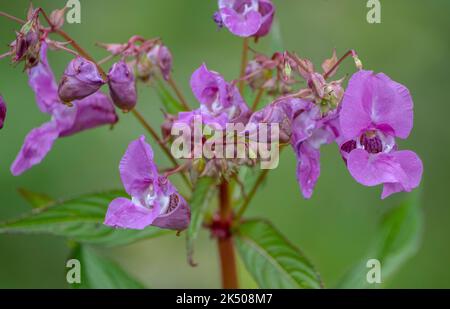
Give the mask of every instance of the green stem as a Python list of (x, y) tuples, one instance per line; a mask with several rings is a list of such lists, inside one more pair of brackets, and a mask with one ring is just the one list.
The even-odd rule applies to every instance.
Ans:
[(244, 38), (243, 41), (243, 46), (241, 58), (240, 78), (239, 85), (239, 89), (242, 95), (244, 88), (245, 84), (245, 80), (243, 78), (245, 75), (246, 65), (247, 67), (249, 44), (249, 38)]

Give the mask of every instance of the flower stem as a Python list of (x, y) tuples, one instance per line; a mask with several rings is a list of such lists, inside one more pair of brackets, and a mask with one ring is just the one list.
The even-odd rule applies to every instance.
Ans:
[(342, 56), (330, 70), (323, 75), (324, 79), (328, 79), (331, 74), (342, 62), (344, 60), (349, 56), (351, 55), (354, 57), (356, 56), (356, 52), (354, 50), (350, 50)]
[(265, 90), (264, 88), (260, 88), (257, 93), (256, 97), (252, 105), (251, 110), (254, 111), (257, 109), (258, 105), (260, 102)]
[[(222, 287), (225, 289), (238, 289), (238, 283), (237, 270), (234, 246), (232, 235), (230, 232), (230, 235), (223, 237), (218, 237), (218, 246), (220, 258), (222, 279)], [(230, 197), (229, 186), (228, 182), (224, 181), (220, 184), (219, 193), (219, 201), (220, 205), (219, 212), (221, 220), (225, 222), (230, 222), (232, 215), (232, 210)]]
[(168, 81), (167, 81), (171, 88), (173, 89), (177, 96), (180, 101), (181, 105), (185, 108), (186, 111), (189, 111), (190, 109), (184, 96), (183, 95), (175, 82), (171, 76)]
[(240, 78), (239, 86), (239, 90), (241, 93), (242, 94), (244, 89), (245, 83), (244, 79), (242, 78), (245, 76), (245, 72), (247, 64), (248, 58), (249, 42), (249, 38), (244, 38), (243, 42), (243, 46), (241, 59)]
[[(139, 122), (149, 133), (152, 137), (158, 144), (169, 159), (174, 165), (175, 167), (179, 165), (178, 164), (176, 160), (173, 156), (169, 149), (160, 138), (156, 132), (151, 126), (145, 119), (140, 112), (139, 113), (135, 107), (132, 111), (133, 114)], [(192, 187), (187, 177), (184, 173), (180, 173), (180, 174), (188, 187), (192, 189)]]
[(12, 20), (16, 22), (21, 24), (25, 24), (27, 22), (21, 19), (4, 12), (0, 11), (0, 16), (2, 16)]
[(249, 193), (246, 197), (241, 207), (237, 213), (234, 219), (234, 222), (239, 222), (248, 207), (258, 188), (262, 183), (268, 174), (269, 170), (270, 169), (264, 169), (258, 177), (255, 184)]

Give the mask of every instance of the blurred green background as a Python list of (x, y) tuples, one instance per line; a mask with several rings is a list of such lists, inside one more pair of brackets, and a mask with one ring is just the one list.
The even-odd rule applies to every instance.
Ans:
[[(448, 201), (450, 142), (447, 125), (450, 106), (448, 100), (450, 40), (450, 2), (446, 0), (421, 1), (402, 0), (382, 1), (382, 23), (374, 26), (366, 22), (366, 0), (274, 0), (285, 48), (310, 58), (319, 66), (336, 46), (339, 55), (352, 48), (357, 50), (366, 68), (384, 72), (410, 89), (415, 102), (415, 125), (410, 139), (400, 142), (400, 147), (416, 151), (424, 161), (424, 175), (422, 184), (425, 227), (422, 246), (418, 254), (407, 263), (386, 286), (393, 288), (450, 288), (450, 209)], [(253, 202), (249, 214), (269, 218), (296, 245), (301, 248), (317, 267), (327, 286), (331, 286), (356, 262), (363, 256), (375, 232), (376, 225), (383, 210), (401, 201), (406, 195), (400, 194), (384, 201), (379, 200), (381, 188), (366, 188), (356, 183), (348, 173), (334, 144), (322, 150), (322, 174), (312, 200), (306, 201), (301, 197), (295, 177), (295, 158), (291, 151), (284, 152), (279, 167), (273, 171)], [(49, 118), (37, 110), (33, 94), (21, 69), (12, 67), (7, 59), (0, 62), (0, 91), (9, 105), (6, 127), (0, 133), (0, 222), (15, 217), (30, 210), (18, 194), (16, 189), (22, 187), (56, 197), (69, 197), (89, 192), (121, 187), (117, 164), (129, 142), (144, 132), (131, 116), (121, 115), (120, 123), (111, 131), (105, 127), (57, 141), (46, 160), (20, 177), (14, 177), (8, 172), (27, 132)], [(214, 0), (190, 1), (182, 0), (82, 0), (82, 24), (67, 25), (65, 29), (99, 60), (107, 54), (94, 46), (94, 42), (124, 42), (134, 33), (150, 38), (160, 36), (171, 49), (174, 56), (174, 77), (193, 105), (194, 101), (188, 83), (190, 75), (203, 61), (230, 80), (238, 75), (241, 41), (226, 30), (218, 31), (211, 18), (217, 4)], [(196, 250), (197, 269), (186, 264), (184, 237), (168, 236), (106, 251), (104, 251), (150, 287), (175, 288), (183, 287), (203, 288), (220, 287), (216, 242), (212, 242), (204, 230)], [(64, 239), (47, 236), (0, 235), (0, 288), (65, 288), (65, 266), (68, 250)], [(150, 88), (141, 86), (139, 108), (156, 127), (162, 120), (159, 101)], [(13, 40), (17, 24), (0, 17), (0, 53), (6, 52), (6, 45)], [(0, 10), (24, 17), (29, 0), (8, 1), (0, 0)], [(67, 54), (55, 52), (50, 55), (50, 62), (58, 76), (70, 59)], [(65, 1), (38, 1), (33, 3), (49, 11), (63, 5)], [(347, 60), (340, 71), (340, 75), (354, 72), (352, 61)], [(263, 39), (256, 49), (270, 53), (269, 39)], [(157, 162), (167, 165), (164, 157), (155, 146)]]

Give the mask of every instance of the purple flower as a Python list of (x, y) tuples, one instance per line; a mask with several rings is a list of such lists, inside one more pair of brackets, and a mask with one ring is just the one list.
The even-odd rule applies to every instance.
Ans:
[(148, 58), (153, 65), (158, 67), (160, 70), (163, 77), (166, 81), (170, 79), (170, 75), (172, 70), (172, 64), (173, 62), (172, 55), (169, 49), (164, 45), (159, 44), (152, 48), (148, 54), (147, 55)]
[(297, 158), (297, 179), (304, 197), (308, 199), (311, 197), (316, 183), (320, 174), (320, 147), (324, 144), (332, 143), (338, 136), (338, 130), (336, 127), (337, 111), (333, 111), (324, 116), (321, 112), (320, 107), (309, 101), (298, 99), (287, 99), (281, 101), (275, 102), (254, 113), (250, 119), (248, 124), (257, 123), (279, 124), (280, 133), (280, 142), (286, 142), (290, 141)]
[(214, 16), (214, 20), (219, 26), (224, 25), (235, 35), (243, 37), (248, 37), (252, 36), (257, 37), (261, 37), (267, 35), (270, 31), (274, 16), (275, 10), (274, 6), (270, 0), (218, 0), (219, 10)]
[(7, 109), (6, 104), (2, 96), (0, 94), (0, 129), (2, 129), (3, 128), (6, 115)]
[(108, 81), (110, 92), (111, 97), (115, 105), (123, 110), (130, 111), (135, 107), (137, 100), (137, 94), (134, 74), (125, 61), (121, 60), (113, 65), (108, 75)]
[(239, 123), (246, 123), (248, 120), (250, 115), (250, 111), (240, 94), (239, 91), (235, 85), (231, 83), (227, 83), (219, 73), (208, 70), (205, 64), (202, 64), (192, 75), (190, 82), (192, 91), (197, 99), (201, 104), (200, 108), (203, 114), (213, 116), (226, 115), (228, 122)]
[(62, 102), (70, 102), (74, 100), (80, 100), (98, 91), (105, 82), (99, 72), (97, 67), (93, 62), (81, 57), (77, 57), (70, 62), (66, 69), (59, 85), (58, 91), (59, 97)]
[(28, 71), (29, 79), (29, 83), (35, 94), (38, 107), (43, 112), (51, 115), (52, 119), (39, 127), (32, 130), (26, 137), (23, 145), (20, 151), (11, 167), (11, 171), (13, 175), (17, 176), (33, 166), (41, 162), (52, 147), (55, 140), (60, 137), (69, 136), (81, 131), (106, 124), (112, 124), (116, 123), (118, 119), (111, 101), (107, 96), (100, 92), (97, 92), (87, 98), (75, 102), (75, 106), (70, 108), (62, 104), (58, 96), (58, 88), (52, 71), (47, 61), (47, 45), (43, 42), (40, 53), (41, 59), (38, 65), (32, 68)]
[(144, 135), (137, 140), (131, 142), (127, 150), (120, 163), (119, 169), (122, 181), (126, 191), (131, 196), (131, 200), (126, 198), (117, 198), (110, 203), (106, 216), (104, 224), (109, 226), (116, 227), (141, 230), (150, 225), (156, 226), (169, 229), (182, 230), (188, 227), (190, 220), (190, 211), (186, 202), (166, 177), (159, 175), (156, 165), (153, 160), (153, 152), (149, 144), (146, 143)]
[(294, 119), (292, 130), (293, 132), (291, 143), (297, 157), (297, 177), (303, 196), (308, 199), (312, 196), (315, 186), (320, 175), (320, 147), (325, 144), (330, 144), (337, 138), (338, 132), (335, 125), (336, 115), (335, 111), (324, 117), (320, 118), (319, 108), (314, 105), (311, 109), (303, 111), (298, 117)]
[(409, 135), (413, 126), (413, 103), (410, 93), (406, 87), (392, 80), (383, 73), (375, 74), (371, 71), (362, 70), (352, 76), (342, 102), (342, 109), (340, 113), (340, 125), (342, 133), (341, 152), (346, 161), (349, 172), (359, 183), (368, 186), (384, 185), (382, 198), (401, 191), (409, 192), (420, 184), (423, 168), (420, 158), (414, 152), (407, 150), (398, 152), (395, 137), (406, 139)]

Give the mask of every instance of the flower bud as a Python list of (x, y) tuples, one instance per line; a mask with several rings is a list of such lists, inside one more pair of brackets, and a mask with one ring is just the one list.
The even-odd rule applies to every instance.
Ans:
[(92, 62), (82, 57), (77, 57), (69, 63), (66, 69), (59, 85), (58, 92), (60, 99), (64, 102), (69, 102), (82, 99), (96, 92), (105, 82), (101, 76), (96, 65)]
[(7, 110), (6, 105), (1, 95), (0, 96), (0, 129), (2, 129), (4, 124), (5, 119)]
[(52, 12), (49, 17), (53, 27), (57, 29), (61, 28), (64, 24), (65, 18), (66, 7), (65, 7), (61, 9), (57, 9)]
[(115, 105), (121, 109), (127, 111), (133, 109), (136, 104), (137, 100), (137, 94), (135, 81), (135, 77), (133, 72), (124, 60), (121, 60), (113, 65), (108, 75), (108, 81), (110, 92), (111, 97)]
[(164, 79), (167, 80), (170, 78), (170, 74), (172, 69), (172, 56), (170, 51), (166, 46), (162, 45), (156, 45), (155, 47), (151, 49), (149, 53), (147, 55), (148, 59), (155, 65), (158, 66)]

